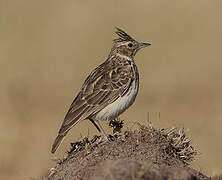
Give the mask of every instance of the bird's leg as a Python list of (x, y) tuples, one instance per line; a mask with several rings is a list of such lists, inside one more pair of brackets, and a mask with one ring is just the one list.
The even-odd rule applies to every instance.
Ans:
[(104, 137), (107, 141), (108, 139), (109, 141), (108, 136), (105, 132), (102, 127), (99, 123), (98, 121), (95, 121), (91, 119), (89, 119), (97, 129), (100, 133), (103, 139)]

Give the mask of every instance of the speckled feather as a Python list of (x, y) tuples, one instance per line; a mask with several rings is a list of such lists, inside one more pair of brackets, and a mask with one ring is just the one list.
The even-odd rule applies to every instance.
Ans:
[[(113, 46), (109, 55), (106, 61), (93, 70), (90, 74), (86, 79), (80, 91), (74, 100), (69, 109), (62, 124), (57, 137), (54, 142), (52, 149), (52, 153), (54, 153), (58, 147), (64, 137), (72, 127), (82, 120), (86, 119), (90, 119), (91, 121), (108, 120), (112, 119), (118, 116), (126, 110), (134, 101), (136, 97), (138, 91), (139, 85), (139, 76), (137, 68), (134, 62), (134, 57), (136, 53), (141, 47), (141, 43), (139, 43), (126, 33), (122, 30), (117, 28), (116, 34), (120, 37), (116, 39), (115, 38)], [(127, 44), (131, 43), (130, 46)]]
[[(100, 111), (105, 107), (113, 102), (120, 97), (124, 96), (128, 91), (132, 82), (137, 78), (138, 80), (138, 75), (136, 66), (133, 62), (124, 60), (114, 56), (111, 60), (107, 61), (102, 64), (97, 68), (88, 76), (83, 85), (80, 92), (71, 105), (69, 110), (61, 127), (59, 133), (64, 133), (74, 124), (81, 120), (89, 117), (93, 117), (93, 115)], [(119, 59), (119, 61), (115, 60)]]

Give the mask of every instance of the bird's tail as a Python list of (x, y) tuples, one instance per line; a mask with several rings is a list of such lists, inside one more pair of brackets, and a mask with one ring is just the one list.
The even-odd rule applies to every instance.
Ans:
[(58, 135), (55, 140), (52, 146), (51, 154), (52, 153), (54, 153), (57, 149), (61, 143), (65, 136), (64, 134), (58, 134)]

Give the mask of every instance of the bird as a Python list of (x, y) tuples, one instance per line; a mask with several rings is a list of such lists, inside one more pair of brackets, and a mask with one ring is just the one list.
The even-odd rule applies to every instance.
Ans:
[(101, 136), (107, 138), (107, 136), (99, 122), (99, 121), (112, 120), (116, 118), (132, 105), (138, 93), (139, 87), (139, 74), (138, 69), (135, 63), (134, 58), (138, 51), (143, 48), (152, 45), (149, 43), (138, 42), (123, 30), (117, 27), (115, 32), (118, 37), (113, 40), (113, 44), (110, 52), (107, 59), (101, 64), (93, 70), (84, 82), (79, 92), (73, 101), (66, 115), (58, 132), (58, 134), (52, 146), (51, 153), (55, 152), (70, 129), (74, 126), (79, 122), (86, 119), (90, 120), (95, 127), (100, 132)]

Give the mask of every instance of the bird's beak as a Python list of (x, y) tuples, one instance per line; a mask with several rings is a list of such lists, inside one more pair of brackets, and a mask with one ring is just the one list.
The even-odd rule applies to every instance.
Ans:
[(151, 45), (150, 43), (140, 43), (139, 46), (140, 49)]
[(151, 45), (150, 43), (139, 43), (139, 45), (134, 53), (134, 55), (141, 49), (143, 48)]

